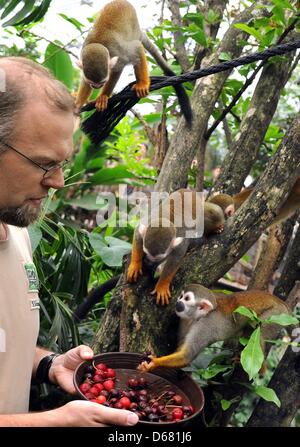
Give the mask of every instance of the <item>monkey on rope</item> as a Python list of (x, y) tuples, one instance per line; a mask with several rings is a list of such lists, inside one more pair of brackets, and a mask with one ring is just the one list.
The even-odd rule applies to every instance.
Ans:
[[(147, 62), (144, 48), (146, 48), (166, 75), (171, 76), (175, 74), (146, 34), (141, 31), (135, 9), (127, 0), (113, 0), (101, 9), (91, 30), (85, 40), (82, 48), (80, 65), (83, 75), (76, 101), (76, 106), (79, 110), (88, 100), (92, 90), (102, 87), (95, 104), (97, 110), (102, 111), (107, 108), (108, 100), (125, 66), (131, 63), (134, 68), (136, 79), (133, 89), (139, 98), (147, 96), (149, 92), (150, 82)], [(188, 95), (181, 83), (174, 86), (182, 112), (189, 127), (192, 121), (192, 111)]]

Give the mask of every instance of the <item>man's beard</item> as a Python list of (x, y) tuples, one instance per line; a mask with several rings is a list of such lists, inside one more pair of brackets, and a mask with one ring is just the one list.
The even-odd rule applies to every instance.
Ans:
[(9, 207), (0, 209), (0, 222), (19, 227), (26, 227), (30, 224), (34, 222), (39, 216), (40, 212), (41, 211), (39, 207), (33, 207), (27, 204), (20, 207)]

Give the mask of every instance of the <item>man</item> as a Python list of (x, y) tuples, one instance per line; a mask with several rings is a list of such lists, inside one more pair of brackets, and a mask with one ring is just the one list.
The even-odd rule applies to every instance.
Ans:
[(46, 196), (50, 188), (60, 189), (64, 187), (63, 165), (72, 155), (72, 137), (74, 122), (74, 112), (73, 99), (62, 84), (54, 79), (44, 68), (33, 62), (23, 58), (0, 58), (0, 426), (12, 427), (25, 426), (29, 427), (48, 426), (85, 426), (134, 425), (138, 420), (138, 416), (129, 411), (109, 408), (92, 402), (75, 400), (55, 410), (33, 413), (28, 413), (31, 375), (61, 386), (66, 392), (75, 393), (72, 381), (73, 371), (81, 361), (93, 358), (93, 351), (88, 347), (82, 345), (58, 356), (54, 356), (49, 352), (36, 346), (39, 327), (39, 319), (36, 270), (32, 262), (30, 243), (26, 227), (38, 217), (42, 201)]

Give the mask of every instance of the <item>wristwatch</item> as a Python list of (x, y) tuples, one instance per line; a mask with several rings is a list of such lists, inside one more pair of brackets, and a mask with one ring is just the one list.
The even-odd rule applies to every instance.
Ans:
[(62, 354), (53, 353), (51, 354), (46, 356), (42, 358), (38, 365), (36, 372), (35, 379), (38, 383), (45, 383), (52, 384), (52, 383), (49, 379), (49, 371), (52, 365), (54, 359), (60, 355)]

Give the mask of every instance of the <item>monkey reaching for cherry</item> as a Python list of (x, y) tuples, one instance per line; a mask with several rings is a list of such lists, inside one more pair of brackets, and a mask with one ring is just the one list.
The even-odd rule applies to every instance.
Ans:
[[(243, 306), (256, 312), (259, 317), (263, 319), (283, 313), (290, 314), (291, 312), (287, 305), (277, 297), (265, 291), (253, 290), (226, 295), (214, 292), (199, 284), (192, 284), (186, 286), (177, 300), (176, 307), (176, 314), (180, 317), (179, 336), (179, 347), (177, 351), (169, 355), (158, 357), (150, 356), (151, 362), (143, 361), (138, 368), (142, 372), (150, 371), (160, 366), (181, 368), (187, 366), (203, 349), (216, 342), (238, 338), (247, 324), (248, 318), (234, 312), (239, 306)], [(279, 326), (274, 324), (262, 324), (261, 344), (264, 351), (265, 340), (274, 338), (279, 330)]]
[[(146, 57), (144, 48), (146, 48), (166, 75), (175, 75), (155, 46), (140, 28), (136, 12), (133, 6), (126, 0), (113, 0), (101, 9), (90, 32), (85, 40), (82, 48), (80, 65), (83, 71), (83, 75), (76, 101), (77, 110), (88, 101), (92, 89), (102, 88), (95, 104), (97, 110), (102, 111), (107, 108), (108, 100), (125, 66), (131, 63), (134, 67), (136, 79), (133, 89), (139, 98), (147, 96), (149, 92), (150, 82)], [(179, 84), (174, 86), (182, 112), (189, 126), (192, 120), (192, 111), (188, 96), (183, 86)]]

